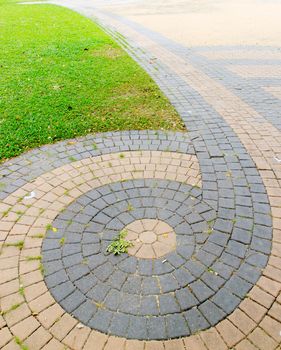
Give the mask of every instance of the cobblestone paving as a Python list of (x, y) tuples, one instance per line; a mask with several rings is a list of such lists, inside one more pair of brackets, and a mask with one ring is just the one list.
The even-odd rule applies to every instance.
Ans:
[[(1, 213), (0, 234), (2, 245), (0, 260), (1, 307), (0, 326), (0, 347), (4, 349), (18, 349), (14, 336), (30, 349), (124, 349), (161, 350), (280, 349), (281, 332), (281, 177), (280, 96), (280, 52), (270, 48), (201, 48), (189, 50), (118, 16), (92, 9), (81, 1), (79, 8), (73, 3), (66, 4), (89, 16), (96, 15), (106, 28), (151, 75), (174, 104), (188, 128), (189, 133), (166, 133), (159, 131), (132, 131), (101, 134), (42, 147), (1, 165)], [(129, 252), (118, 257), (106, 253), (107, 246), (124, 228), (129, 231), (128, 238), (136, 244)], [(158, 243), (171, 238), (168, 252)], [(163, 236), (156, 241), (157, 232)]]

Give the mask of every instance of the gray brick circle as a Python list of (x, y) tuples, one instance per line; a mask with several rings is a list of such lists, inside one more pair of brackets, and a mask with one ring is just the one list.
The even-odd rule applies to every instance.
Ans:
[[(233, 311), (253, 285), (260, 274), (257, 268), (255, 276), (249, 269), (249, 264), (243, 261), (248, 248), (231, 239), (231, 230), (228, 234), (217, 231), (224, 225), (225, 231), (233, 227), (233, 219), (221, 220), (214, 209), (204, 201), (202, 190), (177, 182), (152, 179), (120, 182), (98, 188), (82, 196), (57, 217), (53, 224), (59, 231), (48, 231), (42, 247), (44, 268), (46, 272), (45, 280), (50, 291), (60, 305), (80, 321), (94, 329), (107, 333), (128, 338), (145, 339), (164, 339), (185, 336), (209, 327), (222, 319)], [(105, 251), (108, 245), (126, 225), (139, 219), (161, 219), (173, 228), (177, 236), (177, 246), (175, 252), (167, 254), (164, 258), (146, 260), (123, 254), (119, 256), (110, 255)], [(128, 211), (129, 204), (133, 209)]]

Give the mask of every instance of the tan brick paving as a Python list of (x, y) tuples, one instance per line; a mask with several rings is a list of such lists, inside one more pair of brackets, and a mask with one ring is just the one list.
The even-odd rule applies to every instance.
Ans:
[(265, 59), (270, 60), (275, 60), (273, 59), (280, 60), (281, 58), (281, 53), (279, 52), (267, 50), (252, 50), (248, 48), (244, 50), (213, 50), (201, 52), (199, 54), (210, 59), (218, 60), (219, 59), (225, 60), (230, 59), (244, 59), (261, 60)]
[(260, 65), (255, 65), (257, 66), (251, 65), (232, 65), (228, 67), (229, 70), (243, 77), (252, 77), (250, 78), (257, 77), (269, 77), (280, 78), (281, 76), (281, 66)]
[(126, 340), (125, 349), (126, 350), (144, 350), (145, 343), (141, 341), (135, 340)]
[(277, 98), (281, 100), (281, 86), (266, 86), (265, 85), (264, 90), (270, 93)]
[(203, 341), (199, 336), (200, 335), (192, 335), (192, 336), (184, 338), (183, 340), (186, 348), (188, 350), (196, 349), (197, 350), (204, 350), (206, 349), (205, 345)]
[(183, 342), (183, 340), (179, 339), (176, 339), (172, 340), (165, 342), (165, 350), (176, 350), (174, 349), (181, 350), (185, 350), (185, 346)]
[(83, 349), (86, 350), (91, 350), (95, 348), (98, 349), (103, 349), (108, 340), (109, 337), (106, 335), (92, 330), (89, 336)]
[(0, 347), (2, 347), (8, 343), (12, 338), (13, 337), (9, 329), (7, 328), (9, 327), (5, 327), (1, 329), (0, 330)]
[[(26, 259), (27, 254), (40, 254), (40, 245), (43, 239), (38, 239), (38, 245), (32, 247), (29, 237), (45, 230), (46, 225), (54, 219), (57, 213), (81, 194), (87, 192), (90, 188), (114, 181), (136, 178), (156, 177), (183, 181), (192, 185), (202, 186), (197, 158), (189, 155), (178, 155), (180, 160), (169, 162), (172, 154), (165, 152), (124, 152), (126, 156), (123, 160), (116, 154), (76, 162), (59, 168), (41, 176), (35, 181), (16, 191), (1, 203), (1, 208), (8, 209), (14, 206), (9, 216), (1, 218), (1, 230), (10, 234), (3, 239), (8, 243), (23, 238), (29, 242), (21, 252), (16, 247), (4, 247), (1, 259), (3, 268), (0, 275), (1, 296), (8, 296), (2, 299), (10, 306), (11, 302), (7, 302), (22, 284), (26, 292), (26, 302), (4, 315), (0, 337), (0, 346), (7, 350), (19, 348), (11, 338), (15, 335), (23, 340), (28, 337), (24, 343), (32, 350), (41, 349), (63, 349), (65, 345), (73, 349), (99, 350), (124, 349), (167, 350), (194, 349), (199, 350), (204, 349), (215, 350), (226, 349), (235, 346), (235, 350), (267, 349), (276, 349), (281, 342), (278, 336), (278, 328), (281, 322), (281, 306), (276, 298), (281, 290), (281, 271), (276, 260), (271, 260), (259, 282), (249, 295), (229, 317), (214, 327), (197, 335), (178, 340), (162, 342), (152, 341), (147, 342), (133, 341), (112, 337), (84, 328), (79, 331), (76, 327), (77, 322), (56, 304), (50, 306), (51, 298), (47, 291), (40, 271), (28, 271)], [(281, 242), (280, 208), (281, 204), (279, 189), (281, 185), (281, 173), (279, 164), (273, 162), (273, 158), (280, 150), (281, 137), (279, 131), (266, 121), (256, 124), (254, 119), (260, 116), (251, 108), (220, 85), (176, 56), (159, 47), (139, 35), (135, 35), (141, 44), (159, 57), (177, 73), (184, 77), (226, 120), (238, 135), (257, 165), (267, 188), (274, 218), (274, 242)], [(19, 222), (13, 212), (17, 207), (19, 198), (32, 190), (36, 191), (37, 197), (29, 202), (24, 201), (20, 207), (25, 212)], [(280, 67), (256, 71), (252, 69), (248, 71), (243, 67), (242, 74), (266, 74), (281, 74)], [(281, 257), (280, 244), (274, 244), (272, 252), (275, 257)], [(39, 208), (46, 209), (45, 216), (38, 218)], [(223, 106), (216, 99), (217, 94), (226, 100)], [(175, 175), (174, 166), (181, 166), (181, 173)], [(111, 170), (106, 165), (109, 161), (114, 165)], [(11, 329), (3, 327), (5, 321)], [(37, 267), (30, 262), (31, 269)], [(69, 190), (67, 196), (64, 190)], [(20, 283), (18, 278), (20, 270)], [(141, 163), (136, 162), (141, 158)]]
[(230, 348), (231, 348), (245, 338), (242, 332), (237, 328), (229, 321), (226, 319), (218, 324), (216, 328), (217, 328), (218, 331), (222, 336), (225, 342), (228, 346)]
[(37, 321), (35, 317), (29, 316), (31, 317), (26, 318), (12, 327), (11, 328), (12, 333), (19, 338), (19, 339), (24, 340), (32, 334), (36, 329), (40, 327), (40, 323)]
[(42, 327), (40, 327), (29, 337), (28, 337), (24, 343), (27, 347), (33, 350), (38, 350), (42, 348), (47, 342), (51, 340), (52, 337), (51, 334)]
[(68, 347), (72, 349), (77, 350), (83, 349), (83, 347), (90, 334), (91, 330), (87, 327), (80, 328), (76, 326), (76, 327), (71, 330), (65, 337), (63, 340), (63, 343), (67, 345)]

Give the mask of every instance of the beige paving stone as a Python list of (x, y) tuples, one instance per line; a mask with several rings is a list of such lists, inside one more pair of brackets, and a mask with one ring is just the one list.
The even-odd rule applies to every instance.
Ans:
[(18, 323), (12, 327), (11, 328), (12, 333), (19, 338), (19, 339), (24, 340), (32, 334), (36, 329), (40, 327), (40, 323), (38, 322), (34, 316), (29, 316), (31, 317), (28, 317), (22, 321)]
[(23, 320), (29, 316), (31, 315), (30, 309), (28, 307), (26, 303), (23, 303), (15, 309), (12, 310), (5, 314), (4, 317), (6, 321), (8, 326), (10, 327)]
[(270, 310), (268, 311), (268, 315), (272, 317), (281, 323), (281, 305), (276, 302), (272, 305), (272, 306)]
[(29, 228), (29, 226), (27, 225), (17, 224), (16, 223), (10, 231), (10, 234), (13, 235), (22, 235), (27, 233)]
[(264, 276), (262, 276), (257, 283), (258, 287), (259, 286), (265, 291), (269, 293), (275, 297), (278, 295), (281, 290), (281, 284), (268, 278)]
[(198, 335), (194, 335), (187, 337), (183, 338), (184, 343), (186, 348), (186, 350), (206, 350), (206, 346), (205, 345), (201, 339)]
[[(48, 343), (41, 348), (43, 350), (68, 350), (68, 348), (60, 342), (54, 338), (52, 338)], [(70, 349), (72, 349), (71, 347)]]
[(272, 318), (268, 316), (265, 316), (261, 322), (260, 324), (260, 328), (263, 330), (274, 339), (277, 343), (277, 344), (281, 344), (281, 335), (280, 331), (281, 326), (280, 322), (279, 322)]
[(146, 259), (152, 259), (156, 258), (155, 252), (150, 244), (143, 244), (137, 252), (136, 255), (136, 257)]
[(13, 337), (9, 329), (7, 328), (9, 327), (5, 327), (1, 329), (0, 330), (0, 346), (1, 348), (5, 346)]
[[(40, 265), (40, 261), (39, 260), (35, 260), (29, 261), (25, 260), (27, 261), (22, 261), (20, 265), (20, 274), (25, 274), (34, 271), (38, 271)], [(26, 253), (26, 257), (23, 259), (26, 259), (38, 256), (39, 255), (28, 255), (28, 253)], [(40, 253), (40, 250), (39, 251)]]
[(24, 288), (24, 294), (27, 301), (29, 302), (34, 299), (47, 292), (47, 288), (44, 282), (42, 281), (43, 282), (36, 283)]
[(247, 298), (243, 300), (239, 307), (243, 311), (251, 318), (256, 322), (260, 322), (261, 320), (264, 316), (267, 310), (262, 306), (255, 302)]
[(231, 322), (227, 320), (224, 320), (218, 324), (216, 328), (221, 335), (224, 340), (228, 346), (230, 348), (231, 348), (243, 339), (244, 337), (243, 333), (240, 332), (239, 329), (234, 326)]
[(276, 341), (265, 333), (261, 328), (256, 328), (248, 337), (250, 341), (260, 349), (263, 350), (271, 350), (276, 349), (277, 345), (278, 345)]
[(157, 238), (157, 237), (153, 231), (145, 231), (139, 234), (139, 238), (141, 242), (147, 244), (151, 244), (155, 242)]
[(158, 240), (160, 243), (164, 243), (164, 244), (169, 246), (172, 247), (176, 245), (176, 236), (174, 232), (168, 232), (170, 233), (166, 233), (160, 234), (158, 236)]
[(57, 338), (58, 340), (62, 340), (75, 326), (78, 322), (78, 321), (73, 318), (73, 317), (66, 313), (58, 320), (54, 324), (50, 329), (51, 334)]
[(236, 344), (235, 350), (257, 350), (257, 348), (250, 342), (248, 342), (250, 341), (246, 339), (244, 340), (237, 345)]
[(126, 339), (112, 336), (110, 336), (104, 348), (104, 350), (118, 349), (123, 350), (125, 347), (125, 340)]
[(256, 326), (256, 323), (248, 316), (242, 311), (240, 309), (236, 309), (228, 318), (229, 320), (245, 334), (249, 334)]
[(161, 242), (156, 242), (153, 244), (153, 248), (157, 255), (157, 257), (161, 257), (174, 250), (175, 250), (175, 245), (168, 245)]
[(249, 295), (249, 297), (263, 306), (267, 308), (269, 308), (272, 304), (274, 300), (274, 297), (268, 293), (267, 293), (260, 288), (256, 286), (254, 286), (250, 292)]
[(173, 339), (175, 340), (171, 340), (165, 341), (165, 350), (185, 350), (185, 348), (184, 343), (182, 339)]
[(4, 270), (17, 267), (18, 265), (18, 256), (12, 256), (2, 259), (0, 259), (0, 270)]
[[(138, 251), (142, 245), (142, 243), (140, 242), (133, 241), (133, 246), (129, 247), (128, 250), (128, 254), (134, 256), (136, 256)], [(131, 240), (128, 237), (126, 238), (129, 240)]]
[(55, 304), (53, 305), (39, 313), (39, 314), (37, 317), (40, 323), (47, 329), (48, 329), (58, 320), (59, 320), (64, 313), (64, 310), (57, 304)]
[(281, 283), (281, 270), (271, 266), (267, 265), (268, 266), (264, 269), (263, 273), (265, 276), (270, 278), (274, 280), (279, 283)]
[(3, 298), (5, 298), (4, 297), (17, 292), (19, 291), (19, 288), (20, 284), (18, 279), (14, 279), (14, 280), (7, 282), (4, 283), (0, 285), (0, 297)]
[(128, 233), (126, 237), (127, 240), (131, 240), (133, 241), (137, 239), (138, 238), (138, 234), (134, 232), (133, 231), (133, 227), (128, 228), (130, 226), (127, 226), (127, 230)]
[(4, 284), (5, 283), (13, 280), (17, 278), (18, 276), (18, 269), (16, 268), (9, 268), (11, 269), (3, 270), (1, 271), (0, 278), (0, 284)]
[(24, 302), (24, 300), (23, 296), (19, 294), (18, 289), (17, 292), (1, 298), (0, 301), (1, 310), (5, 312), (6, 311), (10, 309), (13, 306), (17, 304), (20, 304)]
[(164, 343), (160, 341), (150, 341), (145, 343), (145, 350), (164, 350)]
[(72, 349), (77, 350), (83, 349), (83, 347), (91, 331), (91, 329), (87, 327), (80, 328), (76, 326), (69, 332), (63, 340), (63, 343), (67, 345), (68, 347)]
[(176, 248), (176, 237), (175, 233), (171, 227), (167, 224), (160, 220), (149, 219), (145, 220), (137, 220), (126, 226), (125, 228), (128, 232), (127, 239), (133, 243), (133, 247), (128, 248), (128, 253), (137, 257), (142, 258), (159, 258), (172, 251)]
[(129, 339), (127, 340), (126, 341), (125, 346), (125, 350), (144, 350), (145, 342), (143, 341), (137, 340), (133, 340)]
[(13, 338), (8, 344), (4, 346), (1, 350), (21, 350), (19, 344), (18, 346)]
[(2, 315), (0, 315), (0, 329), (4, 328), (6, 325), (6, 323)]
[(226, 345), (217, 331), (213, 328), (210, 329), (199, 334), (205, 344), (208, 350), (227, 350), (227, 346)]
[(27, 347), (33, 350), (40, 350), (52, 337), (50, 333), (46, 331), (43, 327), (40, 327), (25, 340), (25, 342), (24, 342)]
[(108, 336), (104, 334), (95, 331), (91, 331), (90, 335), (89, 336), (83, 349), (84, 350), (94, 350), (92, 349), (99, 350), (103, 350), (105, 345), (106, 344), (108, 340)]
[(47, 292), (35, 299), (29, 302), (29, 306), (33, 313), (39, 313), (44, 310), (51, 306), (51, 305), (55, 304), (55, 301), (48, 291)]
[[(279, 268), (280, 266), (280, 264), (279, 263), (273, 264), (271, 261), (275, 258), (276, 262), (278, 257), (278, 261), (280, 261), (281, 257), (281, 242), (273, 242), (271, 256), (271, 260), (270, 258), (269, 264), (274, 266), (275, 268)], [(274, 238), (275, 240), (275, 237)]]
[(43, 277), (40, 271), (39, 270), (35, 270), (37, 271), (34, 271), (24, 274), (20, 276), (21, 282), (21, 284), (25, 287), (29, 286), (33, 284), (35, 284), (42, 281), (43, 279)]

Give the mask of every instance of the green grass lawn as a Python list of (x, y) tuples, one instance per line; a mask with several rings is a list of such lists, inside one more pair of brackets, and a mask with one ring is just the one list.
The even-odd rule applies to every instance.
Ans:
[(5, 0), (0, 0), (0, 40), (1, 44), (0, 57), (0, 159), (10, 158), (36, 146), (90, 133), (114, 130), (145, 129), (185, 130), (182, 122), (177, 113), (150, 78), (113, 40), (91, 21), (70, 10), (51, 5), (21, 5)]

